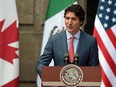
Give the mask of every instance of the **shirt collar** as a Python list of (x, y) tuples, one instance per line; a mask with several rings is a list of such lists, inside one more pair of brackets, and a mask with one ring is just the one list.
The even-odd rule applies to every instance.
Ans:
[[(80, 37), (80, 30), (73, 36), (77, 39), (81, 38)], [(66, 29), (67, 40), (68, 38), (69, 40), (72, 36)]]

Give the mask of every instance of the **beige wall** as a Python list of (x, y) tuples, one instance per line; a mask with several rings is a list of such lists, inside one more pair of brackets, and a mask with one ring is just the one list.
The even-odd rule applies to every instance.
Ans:
[(36, 87), (36, 82), (35, 84), (36, 78), (36, 74), (35, 67), (37, 62), (41, 47), (41, 43), (43, 31), (43, 26), (42, 26), (44, 22), (45, 15), (46, 9), (48, 2), (48, 0), (17, 0), (17, 4), (19, 20), (20, 23), (19, 30), (20, 52), (20, 87)]
[[(48, 3), (49, 0), (17, 0), (17, 4), (19, 20), (20, 24), (19, 29), (19, 33), (20, 49), (20, 87), (36, 87), (36, 74), (35, 67), (38, 60), (38, 57), (40, 53), (41, 47), (42, 38), (43, 32), (43, 27), (46, 11)], [(85, 0), (79, 0), (79, 2), (83, 7), (87, 6), (85, 4)]]

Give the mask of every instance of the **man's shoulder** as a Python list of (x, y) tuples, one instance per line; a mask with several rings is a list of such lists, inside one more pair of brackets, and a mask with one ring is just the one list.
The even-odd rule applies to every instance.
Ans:
[(57, 33), (51, 36), (53, 38), (64, 37), (66, 35), (66, 31), (64, 30), (59, 33)]
[(83, 31), (82, 30), (82, 34), (85, 38), (90, 39), (95, 39), (95, 37)]

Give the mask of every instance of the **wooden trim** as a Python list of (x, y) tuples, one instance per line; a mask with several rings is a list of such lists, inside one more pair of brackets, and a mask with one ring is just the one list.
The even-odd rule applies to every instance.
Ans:
[[(42, 82), (43, 86), (67, 86), (65, 84), (61, 82), (56, 82), (58, 81), (54, 82), (44, 81)], [(81, 86), (100, 86), (101, 84), (101, 82), (82, 82), (78, 85)]]

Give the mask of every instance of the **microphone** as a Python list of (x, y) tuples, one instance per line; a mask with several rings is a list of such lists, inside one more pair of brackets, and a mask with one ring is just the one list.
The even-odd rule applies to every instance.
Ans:
[(69, 54), (67, 53), (65, 53), (64, 58), (64, 62), (66, 66), (68, 64)]
[(79, 61), (79, 55), (80, 54), (76, 53), (74, 55), (74, 64), (77, 65)]

